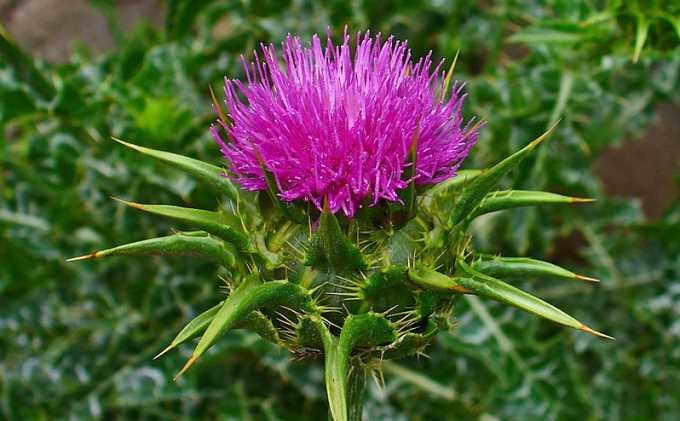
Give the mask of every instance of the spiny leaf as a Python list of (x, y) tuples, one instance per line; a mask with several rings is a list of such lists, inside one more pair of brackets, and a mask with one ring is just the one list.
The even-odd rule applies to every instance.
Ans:
[(383, 269), (374, 271), (358, 288), (357, 294), (362, 300), (362, 307), (360, 311), (371, 309), (377, 312), (385, 311), (395, 305), (405, 308), (414, 306), (414, 296), (405, 279), (405, 268), (400, 266), (391, 266)]
[(541, 277), (554, 277), (559, 278), (593, 282), (599, 282), (599, 280), (585, 276), (579, 275), (554, 264), (540, 260), (522, 257), (504, 257), (483, 255), (480, 259), (474, 262), (472, 266), (475, 270), (490, 276), (499, 278), (510, 277), (522, 278)]
[(478, 272), (459, 258), (456, 264), (460, 271), (461, 277), (456, 277), (456, 282), (468, 289), (474, 294), (507, 304), (565, 326), (581, 330), (603, 338), (614, 339), (614, 338), (594, 330), (550, 304), (536, 297), (497, 279), (479, 272)]
[(144, 147), (113, 138), (113, 140), (127, 147), (143, 154), (157, 159), (168, 165), (190, 174), (220, 192), (225, 193), (230, 199), (240, 203), (239, 198), (239, 191), (235, 185), (228, 179), (224, 177), (224, 170), (218, 167), (199, 160), (176, 154)]
[(153, 358), (156, 359), (188, 340), (196, 336), (205, 330), (223, 305), (223, 301), (200, 314), (189, 322), (178, 334), (173, 340), (170, 345)]
[(216, 212), (206, 210), (167, 205), (157, 205), (141, 204), (120, 199), (114, 197), (114, 199), (131, 207), (193, 225), (221, 238), (232, 243), (241, 248), (246, 248), (249, 243), (248, 238), (243, 231), (241, 220), (235, 215), (223, 212)]
[(323, 343), (314, 319), (315, 316), (303, 315), (293, 327), (294, 334), (293, 339), (293, 347), (300, 348), (305, 348), (318, 349), (323, 348)]
[(168, 236), (153, 238), (98, 251), (82, 256), (71, 258), (66, 261), (86, 260), (110, 256), (147, 255), (190, 255), (208, 258), (222, 264), (227, 267), (233, 266), (235, 262), (235, 255), (226, 248), (224, 243), (212, 237), (206, 232), (197, 232), (187, 233), (181, 232), (176, 234)]
[[(197, 336), (207, 328), (225, 301), (221, 302), (202, 313), (196, 317), (183, 328), (173, 340), (170, 345), (153, 358), (156, 359), (185, 342)], [(234, 325), (234, 328), (243, 328), (256, 333), (263, 338), (275, 343), (279, 343), (278, 333), (276, 329), (268, 318), (259, 311), (253, 311), (242, 320)]]
[(235, 329), (244, 329), (256, 333), (264, 339), (276, 344), (280, 344), (280, 339), (278, 331), (271, 320), (260, 311), (253, 311), (246, 316), (242, 321), (234, 326)]
[(419, 247), (418, 240), (422, 238), (424, 233), (431, 228), (418, 216), (408, 221), (408, 223), (394, 232), (387, 240), (383, 249), (382, 261), (386, 265), (396, 265), (407, 266), (408, 260)]
[(390, 343), (396, 339), (396, 330), (383, 314), (370, 312), (355, 315), (351, 314), (347, 316), (341, 331), (339, 342), (339, 347), (344, 349), (348, 356), (355, 347), (373, 347)]
[(382, 314), (372, 313), (364, 313), (359, 315), (350, 315), (346, 318), (341, 330), (340, 339), (335, 338), (320, 321), (316, 323), (324, 345), (325, 359), (325, 381), (332, 418), (336, 421), (348, 421), (347, 395), (347, 383), (349, 363), (349, 358), (355, 346), (373, 346), (390, 343), (396, 339), (396, 332), (390, 323)]
[(410, 268), (408, 272), (408, 276), (411, 282), (423, 288), (439, 291), (451, 291), (459, 293), (469, 293), (471, 290), (463, 286), (454, 278), (450, 277), (428, 268), (419, 267), (417, 268)]
[(469, 220), (473, 219), (481, 215), (501, 210), (518, 207), (551, 204), (560, 204), (583, 203), (593, 202), (594, 199), (571, 197), (548, 192), (536, 191), (509, 190), (498, 191), (487, 193), (480, 203), (467, 218)]
[(381, 353), (386, 360), (391, 359), (397, 359), (416, 354), (422, 352), (440, 330), (436, 322), (431, 319), (428, 319), (426, 327), (423, 332), (409, 332), (399, 335), (399, 337), (396, 341), (389, 345), (380, 349)]
[(252, 312), (266, 306), (272, 306), (285, 305), (292, 308), (300, 308), (305, 306), (309, 299), (308, 294), (298, 285), (285, 281), (273, 281), (262, 283), (256, 273), (245, 278), (242, 282), (224, 302), (218, 312), (213, 318), (200, 340), (190, 358), (175, 379), (188, 370), (199, 357), (213, 345), (222, 332), (233, 327)]
[(343, 233), (337, 218), (329, 211), (327, 200), (324, 203), (324, 208), (320, 218), (319, 226), (311, 240), (305, 264), (319, 270), (334, 271), (340, 273), (361, 270), (366, 268), (366, 263), (360, 251)]
[(532, 151), (550, 135), (558, 123), (556, 123), (539, 137), (517, 152), (490, 168), (485, 170), (471, 181), (459, 195), (449, 219), (450, 226), (455, 226), (467, 216), (472, 213), (474, 209), (482, 200), (496, 185), (504, 175), (518, 164)]
[(457, 190), (470, 182), (482, 173), (482, 170), (468, 169), (470, 170), (459, 170), (455, 176), (435, 185), (423, 194), (423, 198), (430, 201), (435, 198), (453, 193)]
[(456, 200), (462, 189), (483, 172), (480, 170), (459, 170), (454, 178), (450, 178), (430, 188), (420, 196), (420, 205), (434, 215), (436, 215), (438, 220), (446, 223), (454, 207)]
[(279, 229), (275, 232), (271, 233), (267, 240), (268, 247), (272, 252), (276, 253), (296, 235), (302, 228), (299, 224), (294, 224), (291, 220), (280, 225)]

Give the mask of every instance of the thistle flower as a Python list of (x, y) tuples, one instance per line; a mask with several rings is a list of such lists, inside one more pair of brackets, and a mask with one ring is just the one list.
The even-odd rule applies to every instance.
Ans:
[[(476, 253), (465, 230), (481, 214), (522, 206), (575, 203), (590, 201), (541, 191), (495, 190), (496, 184), (544, 141), (555, 126), (504, 160), (484, 170), (456, 170), (476, 140), (476, 129), (463, 126), (460, 108), (464, 99), (459, 85), (446, 100), (450, 73), (430, 72), (430, 56), (412, 63), (406, 44), (389, 39), (384, 44), (367, 34), (359, 34), (353, 60), (347, 34), (342, 45), (335, 48), (329, 40), (325, 51), (316, 36), (308, 49), (291, 36), (284, 45), (285, 72), (279, 65), (274, 47), (263, 47), (264, 61), (257, 59), (247, 72), (248, 84), (227, 80), (226, 87), (229, 121), (213, 97), (220, 123), (232, 139), (222, 143), (214, 126), (212, 130), (230, 164), (230, 178), (220, 167), (176, 154), (146, 148), (121, 141), (126, 146), (192, 175), (223, 198), (217, 211), (121, 201), (130, 207), (171, 219), (199, 230), (143, 240), (73, 258), (81, 260), (120, 255), (188, 255), (205, 257), (224, 267), (230, 293), (190, 321), (159, 356), (201, 335), (191, 356), (178, 375), (188, 370), (222, 335), (235, 328), (246, 328), (298, 355), (324, 355), (327, 398), (333, 421), (348, 421), (351, 414), (361, 414), (361, 390), (366, 372), (380, 369), (382, 361), (422, 354), (439, 330), (448, 329), (454, 301), (464, 294), (472, 294), (513, 306), (564, 326), (607, 337), (546, 302), (502, 280), (547, 277), (579, 281), (597, 281), (547, 262), (521, 257), (503, 257)], [(405, 204), (395, 212), (354, 214), (362, 203), (375, 204), (382, 199)], [(307, 200), (322, 210), (283, 205), (279, 200)], [(246, 191), (266, 189), (275, 203), (259, 199), (259, 194)], [(338, 210), (354, 219), (336, 218)], [(417, 190), (415, 184), (434, 184)]]
[[(414, 61), (406, 43), (389, 38), (383, 44), (380, 33), (372, 38), (369, 33), (356, 33), (356, 45), (352, 53), (350, 36), (345, 32), (343, 44), (334, 46), (329, 34), (324, 48), (318, 35), (313, 37), (310, 46), (303, 46), (300, 38), (289, 36), (282, 46), (283, 67), (274, 45), (261, 45), (262, 59), (255, 54), (255, 62), (249, 64), (242, 58), (248, 83), (227, 79), (224, 86), (229, 122), (219, 119), (231, 142), (224, 141), (216, 127), (212, 126), (212, 132), (229, 164), (229, 169), (242, 187), (250, 191), (267, 189), (265, 169), (274, 177), (280, 200), (288, 201), (301, 200), (312, 202), (320, 211), (325, 198), (333, 214), (340, 210), (350, 218), (368, 198), (368, 205), (375, 205), (379, 200), (400, 201), (398, 193), (410, 184), (405, 170), (416, 163), (415, 180), (416, 184), (435, 184), (453, 176), (477, 139), (477, 130), (464, 126), (461, 111), (463, 102), (462, 85), (454, 84), (450, 96), (446, 95), (448, 80), (439, 63), (432, 72), (431, 55)], [(409, 160), (409, 150), (416, 146), (415, 163)]]

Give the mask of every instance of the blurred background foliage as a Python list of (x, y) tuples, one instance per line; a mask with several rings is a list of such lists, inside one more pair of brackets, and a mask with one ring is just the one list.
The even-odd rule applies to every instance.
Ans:
[[(219, 93), (222, 77), (242, 77), (239, 54), (251, 57), (259, 42), (279, 42), (290, 32), (306, 38), (329, 27), (337, 40), (346, 24), (351, 31), (368, 29), (408, 40), (415, 54), (450, 59), (460, 52), (455, 77), (467, 85), (466, 116), (480, 116), (487, 123), (466, 167), (485, 167), (527, 143), (558, 119), (562, 121), (549, 143), (507, 181), (507, 185), (598, 198), (595, 206), (519, 210), (488, 216), (474, 226), (478, 249), (547, 259), (603, 279), (598, 287), (539, 280), (523, 285), (618, 340), (613, 343), (561, 328), (510, 309), (466, 298), (455, 307), (456, 330), (439, 336), (424, 359), (385, 364), (383, 387), (370, 386), (365, 419), (645, 419), (674, 420), (680, 412), (680, 206), (676, 189), (680, 147), (677, 126), (680, 98), (680, 4), (676, 1), (500, 0), (496, 1), (306, 0), (179, 1), (151, 2), (152, 22), (133, 25), (121, 18), (121, 1), (76, 2), (98, 18), (62, 25), (104, 25), (113, 47), (102, 53), (78, 45), (58, 64), (49, 49), (40, 60), (17, 45), (7, 29), (18, 2), (0, 2), (3, 24), (0, 47), (0, 418), (9, 419), (321, 419), (327, 415), (320, 360), (299, 362), (250, 333), (229, 332), (190, 374), (173, 384), (172, 376), (190, 353), (189, 347), (156, 362), (151, 359), (191, 317), (225, 293), (215, 266), (185, 258), (114, 259), (76, 264), (64, 263), (68, 257), (169, 232), (173, 227), (118, 205), (110, 195), (148, 202), (214, 206), (216, 200), (184, 175), (133, 154), (110, 141), (111, 136), (220, 163), (220, 155), (207, 130), (212, 118), (208, 85)], [(663, 196), (652, 206), (635, 199), (610, 198), (604, 180), (619, 175), (643, 191)], [(676, 130), (650, 130), (662, 109)], [(647, 132), (636, 152), (624, 147)], [(27, 31), (48, 31), (36, 22)], [(624, 143), (619, 160), (611, 151)]]

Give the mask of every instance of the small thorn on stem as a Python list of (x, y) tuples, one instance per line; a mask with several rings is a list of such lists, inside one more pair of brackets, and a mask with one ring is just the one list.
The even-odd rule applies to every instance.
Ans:
[(71, 262), (83, 260), (88, 260), (93, 259), (97, 257), (98, 252), (92, 252), (92, 253), (80, 256), (70, 258), (65, 261), (67, 262)]
[(575, 274), (575, 279), (583, 281), (595, 283), (599, 283), (600, 281), (599, 279), (585, 276), (577, 274)]
[(142, 150), (140, 146), (127, 142), (115, 137), (112, 137), (112, 141), (113, 140), (121, 144), (134, 150), (139, 151), (141, 152)]
[(197, 357), (192, 355), (182, 368), (173, 379), (174, 382), (176, 382), (180, 376), (184, 374), (194, 363), (196, 361)]
[(128, 201), (119, 198), (112, 196), (111, 196), (112, 199), (119, 202), (131, 207), (143, 210), (145, 205), (134, 202)]
[(596, 201), (596, 199), (592, 198), (591, 198), (571, 197), (570, 199), (571, 203), (591, 203)]
[(175, 345), (171, 344), (164, 349), (158, 354), (154, 357), (153, 356), (153, 360), (155, 360), (159, 358), (171, 350), (174, 349)]
[(534, 149), (535, 148), (539, 145), (546, 139), (549, 137), (549, 136), (554, 130), (557, 127), (561, 120), (558, 120), (550, 127), (540, 136), (529, 144), (530, 149)]
[(451, 287), (451, 290), (458, 293), (467, 294), (471, 294), (472, 292), (473, 291), (469, 289), (461, 286), (453, 286), (455, 287)]
[(579, 330), (580, 330), (587, 333), (607, 339), (612, 340), (616, 340), (615, 338), (605, 334), (592, 329), (589, 327), (584, 325), (579, 328)]

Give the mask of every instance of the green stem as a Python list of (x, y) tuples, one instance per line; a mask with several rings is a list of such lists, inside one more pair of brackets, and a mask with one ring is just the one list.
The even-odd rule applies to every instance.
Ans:
[(366, 378), (366, 370), (362, 367), (358, 365), (353, 365), (350, 369), (348, 381), (348, 400), (347, 404), (348, 408), (348, 415), (349, 421), (361, 421), (365, 394)]
[(317, 328), (322, 339), (324, 347), (325, 361), (325, 381), (332, 421), (349, 421), (347, 407), (347, 396), (345, 379), (347, 378), (348, 360), (348, 349), (340, 346), (340, 341), (330, 333), (328, 329), (321, 320), (317, 320)]
[(316, 315), (315, 322), (324, 346), (325, 358), (325, 380), (332, 421), (341, 421), (360, 420), (361, 416), (363, 400), (363, 385), (365, 381), (364, 368), (359, 365), (354, 366), (352, 370), (348, 370), (350, 363), (349, 359), (352, 351), (356, 345), (374, 347), (380, 344), (392, 343), (396, 338), (396, 333), (394, 328), (383, 314), (371, 313), (356, 315), (348, 315), (342, 328), (339, 338), (333, 336), (323, 323), (320, 315)]

